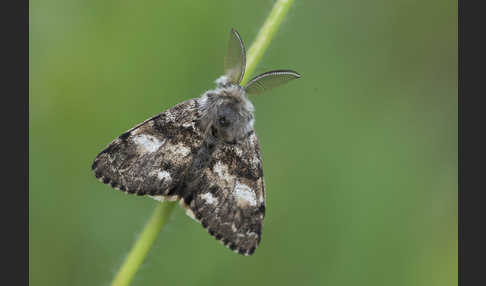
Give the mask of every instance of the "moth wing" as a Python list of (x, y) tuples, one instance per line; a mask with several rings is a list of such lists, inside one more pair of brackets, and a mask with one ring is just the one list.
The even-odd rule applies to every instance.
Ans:
[(235, 252), (245, 255), (252, 255), (260, 241), (265, 213), (265, 201), (264, 182), (262, 164), (257, 135), (253, 132), (246, 139), (236, 144), (218, 144), (208, 165), (203, 171), (198, 189), (187, 207), (192, 211), (191, 215), (203, 225), (211, 235)]
[(257, 94), (261, 93), (265, 91), (281, 85), (293, 79), (297, 79), (301, 77), (297, 72), (290, 70), (277, 70), (273, 71), (270, 71), (256, 76), (247, 83), (244, 88), (247, 94)]
[(114, 188), (130, 193), (141, 195), (157, 196), (158, 198), (177, 199), (177, 189), (193, 157), (193, 150), (198, 148), (202, 141), (202, 135), (196, 123), (198, 116), (197, 102), (194, 98), (181, 103), (145, 121), (122, 134), (97, 155), (92, 165), (92, 169), (96, 177), (105, 184), (109, 184)]
[(225, 56), (224, 63), (225, 75), (229, 78), (231, 82), (235, 84), (239, 84), (243, 77), (245, 69), (246, 61), (246, 53), (245, 48), (240, 35), (236, 30), (232, 29), (230, 33), (230, 38), (228, 44), (227, 51)]

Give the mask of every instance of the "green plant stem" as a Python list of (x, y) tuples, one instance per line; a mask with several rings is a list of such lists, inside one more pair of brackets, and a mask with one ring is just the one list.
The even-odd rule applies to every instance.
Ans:
[(240, 84), (243, 85), (249, 80), (262, 56), (269, 45), (279, 27), (281, 23), (287, 14), (293, 1), (294, 0), (278, 0), (274, 5), (270, 13), (262, 27), (253, 43), (250, 47), (247, 54), (245, 74)]
[(142, 232), (135, 243), (133, 247), (125, 259), (125, 260), (119, 271), (113, 279), (111, 286), (128, 286), (132, 280), (135, 274), (142, 263), (156, 238), (158, 234), (168, 219), (176, 203), (174, 202), (164, 202), (159, 204), (158, 204), (149, 220), (146, 224)]
[[(141, 234), (138, 238), (133, 247), (125, 259), (119, 271), (113, 279), (111, 286), (127, 286), (129, 285), (138, 269), (143, 262), (154, 241), (169, 217), (176, 203), (172, 202), (163, 202), (156, 207), (152, 216), (145, 226)], [(271, 41), (274, 35), (284, 18), (294, 0), (278, 0), (274, 5), (270, 13), (249, 50), (247, 55), (246, 70), (244, 77), (241, 83), (243, 85), (248, 81), (249, 77), (253, 72)]]

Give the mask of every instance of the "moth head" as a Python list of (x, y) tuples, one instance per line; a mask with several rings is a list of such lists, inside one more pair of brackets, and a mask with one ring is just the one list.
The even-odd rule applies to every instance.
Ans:
[(215, 91), (206, 93), (201, 100), (203, 104), (204, 116), (201, 120), (207, 131), (216, 139), (226, 143), (233, 144), (244, 138), (253, 128), (254, 119), (253, 116), (253, 105), (246, 98), (244, 91), (241, 87), (233, 85), (229, 87), (215, 90)]
[(211, 132), (213, 137), (228, 143), (235, 143), (246, 136), (253, 128), (253, 106), (247, 98), (247, 94), (257, 94), (280, 85), (292, 79), (300, 78), (299, 74), (290, 70), (275, 70), (261, 74), (248, 81), (247, 85), (241, 86), (240, 84), (244, 76), (246, 61), (246, 51), (242, 40), (239, 34), (236, 30), (232, 29), (230, 33), (230, 38), (224, 62), (225, 74), (216, 80), (217, 87), (215, 90), (206, 92), (200, 99), (201, 108), (202, 114), (200, 122), (201, 126), (206, 133)]

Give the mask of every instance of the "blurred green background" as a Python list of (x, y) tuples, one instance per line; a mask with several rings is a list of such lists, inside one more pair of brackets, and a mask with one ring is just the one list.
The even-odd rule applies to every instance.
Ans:
[[(263, 157), (267, 195), (267, 212), (261, 245), (253, 257), (242, 257), (226, 249), (177, 207), (131, 285), (457, 285), (457, 2), (449, 0), (385, 0), (303, 1), (296, 0), (257, 69), (257, 73), (275, 69), (294, 69), (303, 75), (301, 79), (251, 99), (256, 107), (256, 131), (259, 136)], [(134, 125), (184, 100), (198, 96), (214, 86), (214, 80), (222, 73), (223, 59), (231, 26), (239, 31), (248, 48), (275, 1), (159, 1), (31, 0), (30, 6), (30, 149), (29, 273), (31, 285), (108, 285), (157, 202), (148, 198), (125, 195), (98, 182), (89, 170), (92, 160), (110, 141)]]

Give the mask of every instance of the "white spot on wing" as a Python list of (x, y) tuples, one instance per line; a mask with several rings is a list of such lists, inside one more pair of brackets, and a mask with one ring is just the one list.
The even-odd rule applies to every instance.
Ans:
[(236, 145), (234, 146), (234, 150), (237, 156), (241, 157), (243, 153), (240, 147)]
[(178, 145), (171, 145), (167, 147), (173, 154), (182, 156), (184, 157), (190, 154), (191, 153), (191, 149), (187, 147), (183, 144), (181, 143), (176, 144)]
[(157, 174), (157, 176), (160, 180), (164, 180), (166, 182), (171, 181), (172, 178), (171, 177), (170, 173), (166, 171), (159, 171)]
[(213, 205), (218, 204), (218, 199), (214, 197), (211, 193), (208, 192), (201, 195), (202, 200), (203, 199), (208, 203)]
[(153, 196), (149, 195), (147, 196), (153, 199), (161, 202), (168, 201), (175, 201), (179, 198), (176, 196), (167, 196), (157, 195)]
[(192, 121), (188, 122), (186, 122), (182, 124), (182, 126), (187, 128), (192, 127), (194, 128), (194, 122)]
[(213, 169), (213, 171), (217, 173), (220, 178), (224, 180), (231, 180), (233, 176), (232, 176), (229, 174), (227, 165), (224, 164), (218, 161), (214, 166)]
[(170, 183), (170, 182), (172, 179), (170, 173), (164, 170), (153, 170), (155, 171), (151, 171), (150, 174), (151, 176), (155, 176), (160, 180), (166, 183)]
[(233, 194), (237, 201), (238, 205), (243, 206), (244, 206), (248, 204), (252, 206), (256, 206), (257, 204), (256, 196), (252, 189), (246, 185), (239, 182), (237, 182), (235, 186), (234, 194)]
[(176, 149), (176, 153), (182, 155), (182, 156), (186, 156), (191, 152), (190, 148), (187, 147), (181, 144), (178, 144), (179, 148)]
[(161, 141), (157, 138), (153, 136), (145, 134), (139, 134), (133, 138), (134, 143), (138, 145), (140, 148), (146, 152), (154, 152), (158, 150), (163, 144), (165, 140)]

